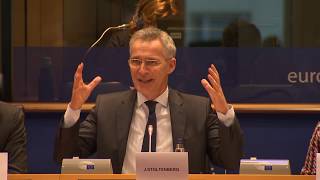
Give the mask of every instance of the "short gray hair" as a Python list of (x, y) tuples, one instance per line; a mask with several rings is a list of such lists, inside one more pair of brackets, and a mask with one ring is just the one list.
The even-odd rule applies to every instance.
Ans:
[(165, 54), (166, 58), (174, 58), (176, 55), (176, 47), (174, 42), (172, 38), (165, 32), (157, 28), (153, 27), (147, 27), (135, 32), (132, 36), (130, 40), (129, 46), (130, 48), (130, 53), (131, 55), (131, 50), (134, 42), (137, 40), (147, 41), (160, 40), (160, 41), (163, 46), (165, 50)]

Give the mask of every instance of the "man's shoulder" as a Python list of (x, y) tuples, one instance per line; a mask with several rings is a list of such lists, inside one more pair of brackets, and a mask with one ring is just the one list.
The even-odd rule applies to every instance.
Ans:
[[(105, 101), (107, 101), (111, 103), (115, 103), (115, 101), (118, 101), (128, 99), (134, 96), (136, 96), (136, 91), (134, 90), (124, 90), (126, 91), (122, 91), (110, 93), (101, 94), (97, 96), (96, 102)], [(116, 100), (114, 101), (109, 101), (111, 100)]]
[(0, 126), (5, 125), (6, 128), (10, 127), (7, 125), (12, 124), (9, 126), (20, 123), (22, 120), (23, 122), (23, 112), (21, 108), (17, 107), (14, 105), (0, 101), (0, 117), (2, 117), (0, 120)]
[(183, 92), (178, 90), (172, 89), (170, 89), (170, 93), (169, 94), (171, 97), (176, 99), (177, 98), (181, 98), (182, 100), (189, 101), (193, 101), (208, 102), (209, 100), (209, 98), (207, 97), (196, 95), (188, 93)]
[(8, 103), (1, 101), (0, 102), (0, 114), (12, 114), (20, 110), (21, 109), (17, 107)]

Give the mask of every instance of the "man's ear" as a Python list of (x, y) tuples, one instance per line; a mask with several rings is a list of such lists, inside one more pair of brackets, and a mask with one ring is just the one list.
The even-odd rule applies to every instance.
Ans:
[(176, 67), (176, 59), (175, 58), (171, 58), (169, 61), (169, 69), (168, 74), (171, 74), (173, 71), (174, 73), (174, 71)]

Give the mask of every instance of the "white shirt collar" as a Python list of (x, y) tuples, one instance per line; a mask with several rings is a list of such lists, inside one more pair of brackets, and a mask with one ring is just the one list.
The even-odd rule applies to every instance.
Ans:
[[(158, 102), (160, 104), (165, 107), (169, 106), (168, 105), (168, 92), (169, 94), (168, 86), (165, 91), (159, 96), (152, 101), (154, 101)], [(148, 101), (148, 99), (138, 91), (137, 92), (137, 106), (139, 107), (147, 101)]]

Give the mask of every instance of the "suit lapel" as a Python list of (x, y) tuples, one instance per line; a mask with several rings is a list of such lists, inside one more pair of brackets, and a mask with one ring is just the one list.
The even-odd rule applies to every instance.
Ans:
[(123, 163), (125, 155), (128, 136), (132, 119), (134, 107), (136, 102), (136, 91), (130, 91), (129, 93), (122, 97), (121, 98), (121, 102), (116, 114), (117, 134), (117, 136), (119, 144), (119, 153), (120, 167), (122, 168)]
[(173, 141), (173, 149), (175, 148), (176, 142), (178, 138), (184, 138), (185, 127), (186, 125), (186, 117), (184, 111), (184, 105), (182, 97), (175, 90), (169, 89), (169, 100), (170, 112), (172, 129)]

